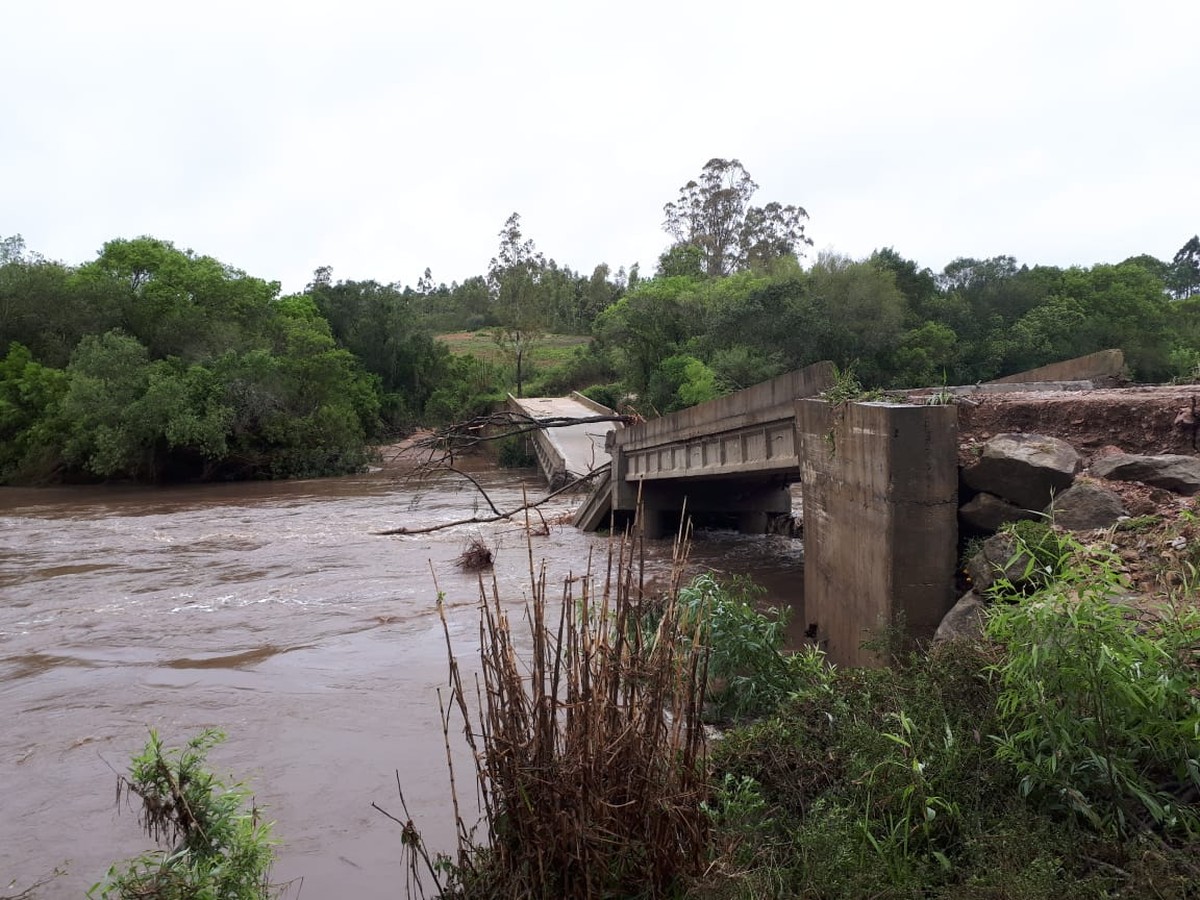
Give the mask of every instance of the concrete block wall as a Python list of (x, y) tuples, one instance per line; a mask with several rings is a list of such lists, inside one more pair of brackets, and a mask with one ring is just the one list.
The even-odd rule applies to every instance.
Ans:
[(860, 645), (883, 627), (902, 622), (912, 637), (930, 636), (952, 604), (957, 548), (957, 416), (955, 407), (876, 403), (851, 403), (834, 406), (820, 400), (796, 401), (797, 440), (804, 493), (806, 624), (816, 624), (816, 637), (834, 663), (842, 665), (878, 665), (886, 662)]

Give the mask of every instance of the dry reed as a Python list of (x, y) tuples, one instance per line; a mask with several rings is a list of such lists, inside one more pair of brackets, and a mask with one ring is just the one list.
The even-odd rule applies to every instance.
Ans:
[[(677, 551), (668, 600), (656, 611), (656, 628), (648, 631), (643, 610), (642, 555), (629, 537), (611, 542), (602, 590), (594, 586), (591, 558), (583, 578), (565, 580), (559, 603), (548, 602), (545, 566), (535, 567), (530, 547), (531, 598), (525, 608), (531, 644), (527, 650), (516, 642), (493, 576), (490, 592), (480, 580), (480, 672), (473, 685), (474, 703), (464, 687), (439, 595), (450, 663), (450, 704), (463, 718), (463, 734), (475, 758), (479, 807), (489, 840), (481, 845), (463, 821), (451, 762), (451, 785), (459, 832), (458, 857), (448, 884), (438, 884), (441, 895), (468, 898), (665, 897), (702, 866), (707, 839), (707, 818), (700, 805), (707, 795), (707, 757), (701, 717), (707, 661), (693, 623), (682, 622), (675, 600), (685, 554)], [(450, 712), (442, 713), (449, 762)], [(425, 855), (424, 868), (438, 881), (435, 867)]]

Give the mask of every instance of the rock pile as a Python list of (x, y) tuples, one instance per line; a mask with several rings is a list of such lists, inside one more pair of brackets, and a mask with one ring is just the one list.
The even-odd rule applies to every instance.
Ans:
[(956, 637), (980, 636), (987, 593), (997, 576), (1016, 582), (1024, 572), (1026, 560), (1012, 561), (1017, 546), (1013, 535), (999, 529), (1007, 524), (1032, 519), (1053, 525), (1059, 531), (1082, 532), (1111, 528), (1134, 517), (1157, 512), (1164, 506), (1174, 509), (1181, 498), (1200, 494), (1200, 458), (1179, 454), (1147, 455), (1128, 454), (1110, 446), (1095, 454), (1085, 469), (1083, 456), (1069, 443), (1052, 436), (1009, 432), (989, 439), (960, 471), (960, 524), (965, 535), (988, 536), (965, 567), (972, 587), (945, 617), (935, 636), (935, 643)]

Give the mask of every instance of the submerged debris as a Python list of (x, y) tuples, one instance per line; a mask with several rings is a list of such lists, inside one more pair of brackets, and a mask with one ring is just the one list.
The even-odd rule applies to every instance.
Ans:
[(470, 539), (465, 548), (456, 560), (456, 564), (465, 571), (477, 572), (492, 569), (494, 562), (494, 552), (479, 535)]

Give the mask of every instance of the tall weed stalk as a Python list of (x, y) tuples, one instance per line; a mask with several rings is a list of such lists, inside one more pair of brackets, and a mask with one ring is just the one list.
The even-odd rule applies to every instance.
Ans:
[[(707, 847), (708, 818), (701, 806), (708, 793), (707, 751), (701, 717), (707, 657), (676, 601), (683, 554), (677, 556), (671, 588), (655, 631), (647, 636), (637, 625), (644, 615), (641, 570), (632, 540), (611, 544), (603, 587), (595, 587), (590, 563), (583, 579), (567, 579), (557, 601), (550, 601), (544, 566), (535, 568), (530, 550), (531, 597), (526, 608), (529, 650), (514, 632), (494, 579), (488, 589), (480, 582), (480, 674), (474, 685), (465, 686), (442, 611), (450, 663), (450, 706), (461, 717), (464, 737), (473, 754), (486, 844), (465, 824), (456, 791), (454, 801), (459, 823), (458, 858), (449, 866), (426, 862), (444, 897), (660, 897), (670, 895), (682, 878), (698, 873)], [(450, 732), (450, 712), (442, 720)]]

